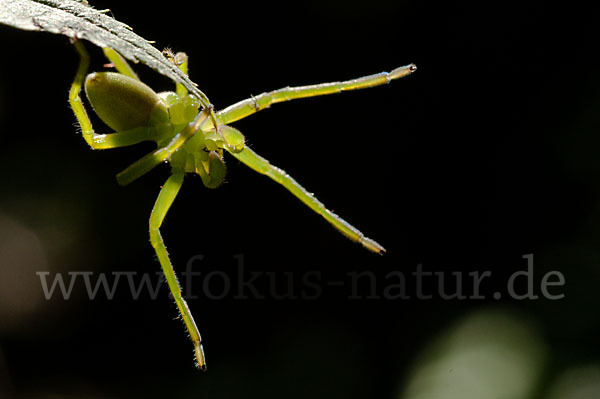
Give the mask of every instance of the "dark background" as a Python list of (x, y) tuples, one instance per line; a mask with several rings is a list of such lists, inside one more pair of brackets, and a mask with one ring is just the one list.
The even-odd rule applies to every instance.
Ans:
[[(66, 97), (79, 59), (65, 37), (0, 27), (0, 287), (0, 396), (97, 397), (299, 397), (404, 398), (423, 354), (454, 324), (471, 314), (500, 314), (528, 322), (533, 344), (540, 348), (529, 397), (546, 397), (555, 380), (572, 367), (594, 367), (600, 360), (599, 335), (600, 227), (600, 81), (596, 54), (598, 10), (558, 7), (535, 1), (491, 4), (460, 2), (441, 5), (392, 0), (287, 2), (195, 3), (174, 0), (157, 7), (144, 2), (92, 2), (97, 9), (112, 8), (113, 15), (144, 37), (190, 55), (190, 76), (218, 108), (278, 87), (356, 78), (413, 62), (420, 68), (414, 75), (383, 87), (279, 105), (237, 123), (253, 149), (290, 173), (332, 209), (387, 248), (388, 254), (381, 258), (348, 241), (278, 185), (228, 157), (228, 182), (216, 190), (205, 189), (197, 177), (189, 176), (162, 230), (178, 273), (195, 254), (205, 256), (193, 270), (226, 272), (233, 291), (220, 301), (202, 295), (202, 277), (189, 304), (204, 337), (209, 369), (204, 376), (193, 368), (191, 348), (164, 286), (157, 299), (132, 300), (125, 285), (119, 288), (113, 300), (87, 298), (81, 281), (70, 300), (44, 300), (37, 271), (151, 272), (160, 270), (147, 236), (148, 216), (169, 168), (163, 165), (126, 188), (117, 186), (114, 175), (150, 150), (150, 145), (93, 153), (78, 134)], [(444, 300), (434, 279), (427, 280), (422, 289), (434, 298), (419, 301), (411, 274), (420, 263), (426, 271), (445, 272), (448, 292), (455, 286), (451, 272), (492, 271), (479, 292), (487, 299)], [(370, 271), (380, 297), (393, 270), (406, 274), (409, 299), (349, 299), (353, 292), (348, 273)], [(506, 294), (507, 279), (515, 272), (526, 268), (525, 254), (534, 254), (536, 300), (514, 300)], [(245, 278), (260, 271), (257, 288), (266, 298), (235, 299), (238, 254), (243, 254)], [(310, 272), (321, 273), (320, 293), (316, 299), (275, 299), (270, 291), (289, 292), (288, 277), (295, 293), (315, 293), (301, 281)], [(566, 296), (558, 301), (542, 298), (539, 287), (543, 274), (555, 270), (564, 274), (565, 285), (550, 290)], [(136, 66), (143, 80), (159, 91), (172, 89), (171, 82), (140, 64)], [(101, 52), (88, 43), (96, 71), (104, 64)], [(223, 293), (222, 274), (210, 280), (210, 293)], [(370, 294), (371, 284), (363, 278), (356, 287), (364, 297)], [(464, 280), (465, 295), (471, 295), (471, 282)], [(329, 286), (326, 281), (345, 281), (342, 286)], [(521, 278), (516, 291), (528, 289)], [(495, 333), (511, 330), (501, 324)], [(109, 131), (97, 121), (98, 131)]]

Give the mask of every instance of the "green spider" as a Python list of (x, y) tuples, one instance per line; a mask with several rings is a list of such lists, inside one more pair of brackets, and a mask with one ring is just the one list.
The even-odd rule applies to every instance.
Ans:
[[(364, 236), (361, 232), (329, 210), (285, 172), (276, 167), (244, 145), (244, 137), (240, 131), (228, 125), (277, 103), (297, 99), (377, 86), (408, 75), (417, 69), (411, 64), (386, 72), (347, 81), (280, 89), (243, 100), (215, 113), (207, 98), (199, 99), (190, 94), (184, 86), (177, 83), (175, 92), (156, 93), (141, 81), (124, 58), (109, 47), (102, 50), (118, 72), (100, 72), (87, 74), (90, 58), (81, 41), (73, 40), (80, 57), (79, 66), (70, 90), (69, 101), (82, 130), (82, 135), (92, 149), (108, 149), (132, 145), (145, 141), (156, 141), (157, 149), (134, 163), (117, 175), (118, 183), (125, 186), (166, 160), (170, 163), (172, 173), (162, 188), (152, 211), (149, 223), (151, 244), (154, 248), (171, 292), (193, 343), (197, 366), (205, 371), (206, 363), (200, 334), (181, 291), (159, 229), (182, 185), (185, 173), (197, 173), (206, 187), (215, 189), (223, 182), (226, 170), (223, 158), (224, 150), (252, 169), (269, 177), (283, 186), (347, 237), (376, 253), (383, 254), (386, 250), (375, 241)], [(100, 119), (116, 132), (108, 134), (96, 134), (79, 95), (82, 85), (93, 109)], [(187, 56), (183, 53), (168, 56), (186, 75), (188, 67)]]

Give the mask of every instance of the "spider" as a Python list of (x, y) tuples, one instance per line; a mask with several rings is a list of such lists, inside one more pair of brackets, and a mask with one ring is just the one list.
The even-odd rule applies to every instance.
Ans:
[[(156, 141), (157, 149), (138, 160), (117, 175), (118, 184), (127, 185), (163, 162), (169, 161), (172, 173), (161, 189), (151, 213), (149, 222), (150, 240), (158, 258), (170, 290), (193, 343), (197, 367), (206, 370), (206, 362), (200, 334), (185, 300), (159, 230), (166, 214), (181, 188), (186, 173), (198, 174), (206, 188), (216, 188), (223, 182), (226, 171), (223, 155), (227, 152), (252, 169), (269, 177), (284, 187), (343, 234), (372, 252), (383, 254), (386, 250), (375, 241), (364, 236), (360, 231), (332, 212), (284, 171), (278, 168), (246, 146), (243, 134), (229, 124), (267, 108), (272, 104), (297, 99), (377, 86), (408, 75), (416, 70), (416, 65), (412, 64), (381, 73), (352, 80), (297, 87), (287, 87), (246, 99), (217, 112), (209, 105), (200, 110), (201, 104), (208, 103), (191, 95), (183, 85), (176, 83), (175, 91), (157, 93), (141, 81), (125, 59), (108, 46), (102, 50), (117, 72), (95, 72), (88, 74), (90, 59), (82, 41), (72, 40), (80, 59), (75, 78), (70, 88), (69, 101), (81, 129), (83, 137), (92, 149), (108, 149), (132, 145), (145, 141)], [(94, 130), (80, 96), (82, 85), (93, 110), (104, 123), (116, 132), (98, 135)], [(185, 53), (172, 54), (169, 50), (165, 56), (187, 75), (188, 59)]]

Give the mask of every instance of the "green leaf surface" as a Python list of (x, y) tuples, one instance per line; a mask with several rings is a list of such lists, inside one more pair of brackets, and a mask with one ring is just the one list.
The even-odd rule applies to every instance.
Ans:
[(41, 31), (64, 35), (71, 38), (84, 39), (89, 41), (100, 47), (111, 47), (124, 57), (136, 63), (141, 62), (158, 72), (185, 86), (190, 92), (200, 99), (205, 108), (208, 104), (208, 100), (192, 81), (147, 40), (134, 33), (131, 28), (100, 11), (96, 10), (85, 2), (70, 0), (0, 0), (0, 23), (24, 30)]

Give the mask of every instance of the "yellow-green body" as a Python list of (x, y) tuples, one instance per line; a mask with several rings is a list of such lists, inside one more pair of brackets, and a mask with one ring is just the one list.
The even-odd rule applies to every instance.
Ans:
[[(199, 114), (200, 103), (194, 96), (187, 94), (181, 96), (174, 92), (157, 93), (141, 81), (120, 73), (110, 72), (95, 72), (87, 75), (84, 85), (84, 90), (93, 110), (106, 125), (118, 132), (140, 132), (155, 141), (158, 147), (166, 146), (175, 136), (186, 128)], [(207, 188), (216, 188), (224, 181), (226, 170), (223, 158), (223, 149), (228, 138), (232, 143), (231, 149), (238, 152), (243, 149), (244, 139), (240, 132), (228, 126), (223, 126), (219, 133), (206, 122), (196, 133), (171, 156), (170, 163), (173, 168), (182, 170), (186, 173), (197, 173)]]
[[(141, 81), (123, 58), (111, 48), (104, 48), (104, 53), (118, 72), (98, 72), (87, 75), (89, 57), (81, 41), (75, 40), (74, 44), (81, 58), (78, 70), (70, 91), (69, 100), (74, 113), (81, 127), (83, 137), (92, 149), (107, 149), (137, 144), (143, 141), (154, 141), (158, 148), (134, 163), (117, 175), (118, 182), (123, 185), (128, 184), (164, 162), (169, 162), (172, 174), (162, 188), (151, 214), (149, 225), (151, 243), (155, 250), (171, 292), (193, 343), (197, 364), (203, 370), (206, 366), (201, 337), (181, 290), (159, 230), (166, 214), (178, 193), (186, 173), (198, 174), (207, 188), (216, 188), (224, 181), (226, 170), (223, 156), (226, 151), (252, 169), (269, 177), (284, 187), (348, 238), (375, 253), (384, 254), (385, 249), (327, 208), (288, 174), (270, 163), (245, 145), (243, 134), (228, 124), (258, 112), (276, 103), (303, 98), (377, 86), (408, 75), (417, 68), (412, 64), (386, 72), (347, 81), (280, 89), (249, 98), (215, 113), (207, 98), (197, 99), (178, 83), (175, 92), (156, 93)], [(82, 85), (93, 109), (103, 122), (116, 132), (100, 135), (95, 132), (79, 95)], [(179, 53), (171, 59), (187, 75), (187, 55)]]

